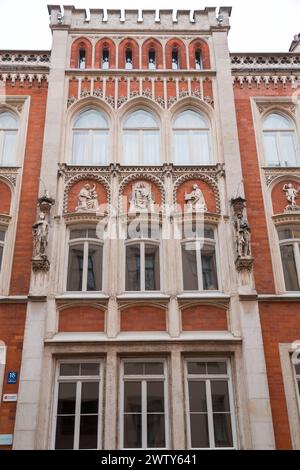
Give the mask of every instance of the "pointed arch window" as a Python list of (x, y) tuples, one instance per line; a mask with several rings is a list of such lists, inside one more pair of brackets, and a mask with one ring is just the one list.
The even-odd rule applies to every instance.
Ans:
[(195, 52), (195, 67), (197, 70), (201, 70), (203, 68), (202, 61), (202, 56), (201, 51), (200, 49), (196, 49)]
[(78, 63), (78, 67), (81, 69), (85, 69), (86, 67), (86, 52), (85, 48), (80, 48), (79, 50)]
[(179, 55), (179, 51), (177, 47), (174, 47), (172, 50), (172, 69), (175, 70), (180, 69)]
[(131, 48), (127, 48), (125, 51), (125, 69), (132, 69), (133, 67), (133, 59), (132, 50)]
[(106, 48), (103, 48), (102, 55), (102, 69), (109, 69), (109, 50), (106, 46)]
[(155, 49), (151, 48), (148, 53), (148, 66), (149, 70), (155, 70), (156, 68), (156, 54)]
[(0, 115), (0, 166), (8, 166), (15, 165), (16, 163), (17, 140), (18, 136), (18, 123), (16, 117), (12, 113), (8, 112), (2, 112)]
[(90, 109), (81, 113), (76, 119), (74, 123), (73, 130), (72, 157), (72, 164), (77, 165), (106, 165), (108, 160), (107, 156), (108, 152), (108, 138), (109, 128), (107, 119), (101, 111), (94, 109)]
[(269, 166), (286, 167), (299, 165), (299, 160), (298, 149), (295, 126), (291, 119), (278, 113), (271, 113), (263, 120), (263, 134), (265, 157), (266, 162)]
[(174, 164), (179, 165), (201, 165), (211, 164), (210, 128), (206, 118), (201, 114), (192, 110), (186, 110), (179, 114), (175, 119), (173, 125), (173, 156)]
[(124, 148), (123, 161), (124, 165), (160, 165), (160, 129), (157, 120), (151, 112), (141, 109), (132, 113), (125, 119), (123, 127), (123, 150)]

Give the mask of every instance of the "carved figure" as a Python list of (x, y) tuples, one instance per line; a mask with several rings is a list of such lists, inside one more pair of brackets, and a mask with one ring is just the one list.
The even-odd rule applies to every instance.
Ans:
[(133, 188), (133, 190), (130, 202), (130, 206), (129, 211), (133, 211), (136, 212), (136, 210), (148, 210), (152, 211), (153, 209), (154, 201), (152, 197), (150, 184), (147, 184), (147, 185), (143, 182), (138, 182)]
[(45, 215), (42, 211), (39, 216), (39, 220), (33, 225), (33, 244), (34, 242), (33, 251), (33, 258), (41, 258), (46, 257), (46, 248), (48, 244), (48, 234), (49, 230)]
[(85, 184), (83, 188), (80, 191), (78, 197), (78, 205), (75, 210), (78, 212), (85, 211), (97, 211), (99, 207), (97, 191), (96, 190), (96, 186), (91, 187), (90, 184)]
[(207, 206), (202, 191), (197, 184), (193, 184), (191, 193), (185, 193), (185, 200), (187, 203), (187, 205), (190, 210), (203, 211), (207, 211)]

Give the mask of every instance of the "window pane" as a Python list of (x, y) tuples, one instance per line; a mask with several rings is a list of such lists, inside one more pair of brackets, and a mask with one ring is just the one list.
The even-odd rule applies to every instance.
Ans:
[(81, 375), (86, 376), (92, 376), (99, 375), (100, 371), (100, 367), (99, 363), (81, 363)]
[(281, 228), (283, 229), (278, 229), (278, 232), (279, 240), (288, 239), (293, 238), (292, 230), (289, 228)]
[(126, 120), (124, 124), (124, 128), (157, 128), (158, 124), (152, 114), (144, 110), (139, 110), (134, 112), (126, 119)]
[(192, 245), (186, 244), (182, 246), (182, 253), (183, 275), (183, 284), (184, 290), (198, 290), (198, 285), (197, 264), (197, 260), (196, 251), (188, 248)]
[(191, 374), (197, 374), (201, 375), (206, 374), (206, 363), (204, 362), (189, 362), (187, 363), (188, 373)]
[(150, 362), (152, 363), (144, 363), (144, 374), (147, 375), (163, 375), (164, 373), (164, 368), (163, 363), (157, 362), (159, 363), (154, 363)]
[(277, 130), (290, 129), (294, 127), (290, 120), (285, 117), (275, 113), (271, 114), (264, 120), (263, 129)]
[(57, 414), (74, 414), (75, 412), (76, 385), (76, 383), (59, 383), (58, 396)]
[(140, 163), (139, 139), (139, 131), (124, 131), (123, 138), (123, 150), (124, 152), (123, 157), (123, 161), (124, 165), (139, 165)]
[(74, 127), (74, 128), (87, 129), (95, 129), (104, 128), (104, 129), (108, 128), (108, 124), (106, 119), (103, 115), (103, 114), (96, 110), (91, 109), (80, 114), (80, 115), (75, 122)]
[(92, 238), (97, 239), (98, 237), (96, 231), (96, 229), (88, 229), (88, 238)]
[(143, 374), (143, 365), (145, 365), (141, 362), (133, 363), (135, 362), (126, 362), (128, 363), (124, 363), (124, 374), (127, 375), (135, 375), (139, 374), (139, 375)]
[(276, 139), (276, 134), (272, 133), (264, 133), (264, 142), (266, 161), (268, 165), (273, 166), (280, 166), (280, 162), (277, 148)]
[(300, 375), (300, 363), (295, 365), (296, 374), (299, 375)]
[(81, 414), (97, 414), (98, 412), (99, 390), (99, 382), (83, 382), (82, 384), (81, 397)]
[(0, 130), (5, 129), (16, 129), (18, 128), (18, 124), (16, 119), (15, 118), (12, 114), (8, 112), (5, 112), (0, 114)]
[(190, 380), (188, 381), (189, 395), (189, 406), (190, 412), (207, 412), (206, 387), (205, 382), (206, 381), (199, 381)]
[(86, 165), (88, 164), (89, 156), (89, 132), (87, 131), (76, 131), (73, 135), (73, 142), (72, 159), (72, 163), (76, 165)]
[(227, 367), (226, 362), (208, 362), (207, 365), (208, 370), (208, 374), (226, 374), (227, 372)]
[(179, 131), (174, 131), (173, 135), (174, 157), (174, 164), (181, 165), (187, 165), (192, 164), (191, 156), (189, 153), (189, 140), (188, 131), (181, 130), (181, 131), (177, 130)]
[(182, 112), (175, 120), (173, 128), (179, 128), (188, 129), (186, 128), (195, 129), (203, 129), (208, 128), (208, 124), (203, 116), (191, 110), (187, 110), (187, 111)]
[(157, 131), (143, 131), (143, 162), (141, 162), (141, 164), (146, 165), (159, 165), (160, 163), (159, 140), (159, 132)]
[(160, 290), (160, 274), (159, 251), (159, 247), (152, 245), (145, 245), (145, 290)]
[(204, 245), (201, 251), (202, 266), (203, 286), (203, 290), (218, 290), (217, 275), (216, 263), (215, 254), (215, 250), (214, 246)]
[(191, 443), (191, 448), (209, 448), (208, 423), (207, 418), (207, 414), (190, 414), (190, 421)]
[(214, 414), (213, 417), (214, 423), (215, 445), (217, 447), (232, 447), (233, 443), (231, 423), (231, 418), (230, 414)]
[(70, 235), (70, 239), (85, 238), (86, 238), (87, 234), (87, 230), (85, 229), (77, 229), (75, 230), (71, 230)]
[(292, 133), (282, 133), (280, 136), (280, 149), (283, 165), (288, 166), (295, 166), (297, 165), (296, 160), (296, 152), (294, 138), (294, 134)]
[(98, 415), (92, 415), (90, 416), (81, 416), (80, 421), (80, 426), (79, 449), (97, 449), (98, 425)]
[(96, 165), (106, 165), (107, 163), (107, 148), (108, 132), (106, 131), (93, 131), (91, 138), (92, 138), (92, 150), (91, 157), (89, 163), (91, 165), (95, 164)]
[(150, 382), (151, 381), (147, 382), (147, 411), (148, 413), (152, 413), (159, 412), (164, 413), (164, 382), (160, 382), (158, 381)]
[(3, 251), (3, 246), (0, 245), (0, 270), (2, 265)]
[(73, 449), (74, 434), (75, 416), (57, 416), (56, 429), (55, 449)]
[(141, 289), (140, 282), (140, 245), (127, 245), (126, 248), (126, 291), (138, 291)]
[(211, 381), (211, 385), (212, 401), (213, 412), (229, 412), (230, 410), (229, 400), (228, 385), (227, 381)]
[(142, 440), (141, 421), (142, 419), (141, 414), (125, 414), (124, 417), (124, 448), (141, 448), (142, 445), (141, 438)]
[(147, 414), (147, 447), (152, 448), (158, 448), (165, 447), (165, 418), (164, 414)]
[(124, 412), (127, 413), (141, 413), (141, 382), (131, 382), (125, 381), (124, 384)]
[(74, 376), (79, 375), (79, 364), (67, 363), (65, 363), (60, 365), (60, 375), (63, 376)]
[(2, 160), (2, 165), (7, 166), (15, 164), (16, 160), (16, 156), (17, 136), (17, 132), (15, 131), (7, 131), (9, 132), (4, 132), (4, 142)]
[(89, 243), (88, 252), (88, 262), (87, 285), (87, 291), (100, 291), (102, 288), (102, 246), (98, 245), (93, 245)]
[(285, 282), (285, 286), (287, 291), (299, 291), (299, 283), (296, 268), (294, 256), (294, 252), (293, 245), (284, 245), (280, 247), (283, 269), (284, 276)]
[(68, 272), (67, 289), (69, 291), (81, 291), (82, 289), (83, 262), (83, 244), (78, 245), (70, 247), (69, 252)]
[(190, 163), (194, 165), (203, 164), (210, 164), (210, 159), (209, 138), (208, 131), (204, 132), (205, 131), (192, 131), (190, 134), (191, 153), (192, 151), (191, 159)]

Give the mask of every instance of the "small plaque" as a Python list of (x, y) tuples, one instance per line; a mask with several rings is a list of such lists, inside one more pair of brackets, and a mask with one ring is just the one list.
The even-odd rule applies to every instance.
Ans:
[(16, 384), (17, 382), (18, 376), (18, 372), (16, 371), (9, 371), (8, 374), (7, 379), (7, 383), (10, 384)]
[(4, 394), (3, 397), (3, 402), (16, 402), (17, 400), (18, 395), (16, 394)]

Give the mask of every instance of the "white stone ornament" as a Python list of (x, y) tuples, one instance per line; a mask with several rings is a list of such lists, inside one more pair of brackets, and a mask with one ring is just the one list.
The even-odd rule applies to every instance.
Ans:
[(187, 204), (187, 207), (188, 211), (193, 211), (191, 210), (205, 212), (207, 211), (207, 207), (204, 196), (202, 191), (197, 184), (193, 184), (191, 193), (185, 193), (185, 200)]
[(300, 185), (297, 190), (293, 185), (292, 183), (287, 183), (283, 185), (283, 190), (285, 193), (286, 198), (289, 203), (286, 207), (284, 211), (300, 211), (300, 207), (297, 205), (296, 200), (298, 198), (298, 194), (300, 190)]
[(99, 209), (98, 196), (95, 185), (91, 186), (90, 184), (85, 184), (81, 190), (80, 191), (78, 197), (78, 205), (75, 209), (76, 212), (95, 212)]
[(131, 197), (130, 202), (129, 212), (146, 211), (154, 211), (154, 200), (152, 196), (151, 187), (151, 183), (138, 182), (133, 185), (132, 189), (132, 193)]

